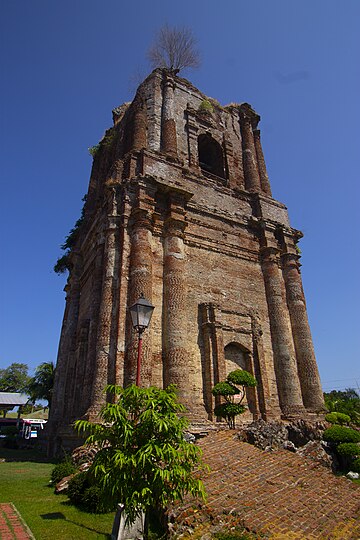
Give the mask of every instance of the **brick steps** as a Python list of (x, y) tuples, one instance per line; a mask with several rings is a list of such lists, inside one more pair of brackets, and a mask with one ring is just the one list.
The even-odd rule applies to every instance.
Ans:
[(208, 507), (225, 521), (229, 512), (238, 516), (248, 529), (269, 538), (282, 540), (360, 540), (360, 486), (352, 483), (346, 478), (337, 478), (328, 469), (288, 451), (282, 450), (271, 453), (265, 452), (251, 445), (239, 441), (235, 431), (222, 431), (215, 433), (211, 433), (199, 442), (204, 453), (203, 458), (212, 470), (203, 478), (208, 496)]

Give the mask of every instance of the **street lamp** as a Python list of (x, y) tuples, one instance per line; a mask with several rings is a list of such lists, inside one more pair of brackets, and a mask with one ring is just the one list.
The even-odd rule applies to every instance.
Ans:
[(132, 320), (133, 327), (137, 330), (139, 338), (138, 343), (137, 367), (136, 384), (138, 386), (140, 386), (140, 373), (141, 361), (142, 339), (142, 334), (146, 329), (149, 326), (153, 311), (155, 307), (147, 300), (146, 300), (143, 293), (141, 293), (140, 298), (129, 308)]

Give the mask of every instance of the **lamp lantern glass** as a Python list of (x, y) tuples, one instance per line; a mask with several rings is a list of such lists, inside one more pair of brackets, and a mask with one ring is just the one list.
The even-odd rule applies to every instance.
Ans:
[(141, 294), (140, 298), (129, 308), (132, 320), (133, 327), (140, 332), (144, 331), (149, 325), (153, 313), (154, 307), (147, 299), (145, 299), (143, 294)]

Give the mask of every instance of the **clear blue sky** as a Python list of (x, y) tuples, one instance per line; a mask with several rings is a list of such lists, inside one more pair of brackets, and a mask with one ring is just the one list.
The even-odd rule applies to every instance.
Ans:
[(60, 245), (80, 214), (82, 196), (86, 193), (92, 160), (86, 149), (97, 143), (111, 123), (111, 109), (132, 98), (136, 82), (149, 73), (146, 52), (157, 29), (164, 24), (190, 26), (197, 37), (202, 58), (201, 69), (183, 74), (203, 91), (223, 103), (248, 101), (261, 115), (262, 140), (274, 197), (288, 205), (292, 226), (302, 230), (306, 236), (301, 242), (304, 284), (315, 347), (324, 389), (360, 385), (359, 325), (359, 181), (360, 159), (359, 115), (360, 75), (359, 50), (360, 1), (356, 0), (252, 0), (181, 0), (122, 2), (118, 0), (2, 0), (0, 4), (1, 114), (0, 168), (1, 188), (1, 263), (0, 368), (14, 362), (26, 362), (33, 368), (41, 362), (55, 360), (64, 306), (65, 278), (56, 276), (51, 269), (60, 253)]

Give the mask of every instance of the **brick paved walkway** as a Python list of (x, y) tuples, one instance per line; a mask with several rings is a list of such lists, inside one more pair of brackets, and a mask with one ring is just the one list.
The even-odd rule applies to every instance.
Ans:
[(0, 504), (0, 540), (34, 540), (33, 536), (22, 520), (14, 505), (10, 503)]
[[(239, 441), (234, 431), (213, 432), (199, 442), (204, 454), (203, 458), (212, 470), (203, 480), (208, 494), (208, 507), (213, 515), (222, 515), (222, 520), (227, 521), (225, 514), (232, 513), (240, 517), (248, 529), (268, 538), (282, 540), (360, 540), (360, 486), (353, 483), (346, 478), (336, 477), (327, 469), (286, 450), (282, 450), (272, 453), (264, 452), (253, 446)], [(185, 515), (190, 507), (185, 505), (177, 512), (181, 522), (181, 514)]]

